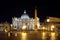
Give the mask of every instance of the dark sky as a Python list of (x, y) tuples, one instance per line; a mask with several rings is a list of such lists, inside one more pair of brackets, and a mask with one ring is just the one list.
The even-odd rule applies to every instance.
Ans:
[(44, 0), (46, 1), (42, 0), (37, 0), (39, 1), (35, 0), (34, 1), (32, 0), (27, 0), (29, 1), (25, 0), (22, 0), (18, 1), (3, 1), (1, 2), (0, 0), (0, 22), (5, 22), (6, 21), (11, 22), (12, 21), (12, 17), (19, 17), (24, 13), (22, 12), (26, 9), (27, 10), (27, 14), (31, 17), (34, 17), (34, 10), (36, 5), (38, 12), (38, 17), (43, 20), (47, 17), (46, 16), (60, 17), (59, 13), (60, 15), (60, 4), (55, 1), (56, 2), (52, 1)]

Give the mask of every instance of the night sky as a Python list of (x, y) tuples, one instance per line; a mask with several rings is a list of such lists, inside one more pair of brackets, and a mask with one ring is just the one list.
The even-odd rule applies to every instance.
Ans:
[(34, 11), (35, 7), (37, 7), (38, 13), (38, 17), (42, 20), (43, 20), (47, 17), (46, 16), (59, 17), (60, 19), (60, 4), (59, 3), (46, 0), (45, 1), (43, 0), (35, 1), (37, 0), (32, 1), (34, 0), (21, 0), (19, 1), (3, 1), (1, 2), (0, 0), (0, 23), (3, 22), (7, 21), (11, 23), (12, 19), (12, 17), (20, 17), (23, 13), (24, 10), (27, 10), (27, 14), (31, 17), (34, 17)]

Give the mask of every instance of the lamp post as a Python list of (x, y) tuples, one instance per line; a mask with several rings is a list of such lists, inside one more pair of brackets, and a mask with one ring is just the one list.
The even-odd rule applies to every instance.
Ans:
[(50, 19), (47, 19), (47, 22), (50, 22)]
[(53, 24), (51, 27), (51, 30), (52, 32), (55, 27)]

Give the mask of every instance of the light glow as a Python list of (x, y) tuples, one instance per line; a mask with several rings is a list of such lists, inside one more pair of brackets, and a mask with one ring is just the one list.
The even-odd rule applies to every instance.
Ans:
[(53, 24), (51, 27), (51, 31), (53, 31), (53, 28), (55, 28)]
[(43, 28), (43, 30), (47, 28), (43, 27), (42, 30)]
[(42, 39), (45, 39), (46, 37), (46, 32), (42, 32)]
[(51, 28), (54, 28), (54, 25), (52, 25)]
[(26, 25), (23, 25), (22, 29), (25, 30), (26, 29)]
[(20, 40), (26, 40), (27, 38), (27, 33), (23, 32), (20, 34), (22, 35), (22, 39)]
[(40, 23), (37, 23), (38, 29), (40, 29)]
[(47, 19), (47, 22), (50, 22), (50, 19)]
[(6, 28), (5, 31), (6, 32), (7, 32)]
[(56, 37), (55, 32), (52, 32), (51, 35), (51, 40), (56, 40)]

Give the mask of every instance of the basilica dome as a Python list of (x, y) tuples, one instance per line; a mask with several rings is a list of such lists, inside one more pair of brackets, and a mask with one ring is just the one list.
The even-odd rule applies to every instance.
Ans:
[(29, 19), (28, 13), (27, 15), (25, 10), (24, 12), (25, 13), (21, 15), (21, 19)]

